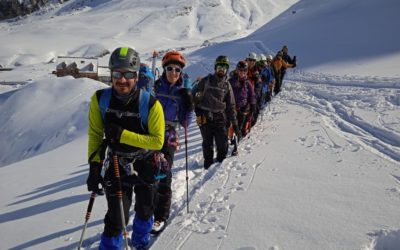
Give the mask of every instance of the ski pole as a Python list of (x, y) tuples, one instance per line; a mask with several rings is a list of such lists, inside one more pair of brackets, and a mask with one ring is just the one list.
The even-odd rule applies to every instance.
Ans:
[(116, 193), (116, 195), (119, 201), (119, 204), (121, 216), (121, 220), (123, 231), (123, 235), (125, 243), (125, 249), (127, 250), (129, 249), (128, 240), (128, 234), (126, 228), (125, 218), (123, 206), (122, 195), (122, 188), (120, 175), (118, 163), (118, 157), (117, 155), (113, 155), (114, 170), (115, 176), (117, 180), (118, 190)]
[(151, 67), (152, 72), (154, 75), (155, 77), (156, 73), (155, 70), (156, 58), (158, 54), (159, 53), (155, 50), (153, 51), (152, 60), (152, 69)]
[(80, 250), (82, 245), (84, 236), (87, 226), (89, 220), (91, 215), (91, 213), (93, 206), (96, 195), (96, 192), (93, 191), (91, 194), (89, 201), (85, 218), (85, 222), (83, 228), (79, 243), (78, 248), (78, 250)]
[(189, 180), (188, 173), (188, 148), (187, 131), (187, 115), (186, 113), (185, 120), (185, 124), (184, 128), (185, 136), (185, 149), (186, 167), (186, 179), (187, 197), (187, 213), (189, 213), (189, 189), (188, 178)]

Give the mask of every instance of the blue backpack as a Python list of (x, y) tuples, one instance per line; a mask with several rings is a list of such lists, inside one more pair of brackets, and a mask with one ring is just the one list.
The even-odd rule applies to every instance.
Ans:
[[(147, 130), (148, 126), (149, 105), (150, 97), (150, 92), (144, 91), (140, 88), (139, 107), (139, 114), (141, 121), (141, 125), (144, 130)], [(110, 103), (112, 92), (112, 88), (105, 88), (100, 96), (99, 105), (103, 122), (104, 124), (105, 120), (105, 115), (108, 109)]]
[(139, 73), (139, 77), (137, 85), (139, 89), (143, 89), (150, 93), (153, 93), (153, 88), (155, 80), (155, 77), (149, 66), (146, 64), (141, 64), (140, 67)]

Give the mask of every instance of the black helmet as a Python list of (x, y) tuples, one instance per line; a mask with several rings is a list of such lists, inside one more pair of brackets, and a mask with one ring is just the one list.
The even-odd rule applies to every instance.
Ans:
[(139, 72), (140, 66), (140, 60), (139, 55), (137, 51), (131, 48), (127, 47), (121, 47), (116, 49), (115, 49), (111, 55), (109, 61), (109, 68), (111, 71), (116, 69), (120, 69)]
[(214, 64), (216, 69), (217, 64), (218, 65), (226, 65), (229, 69), (229, 62), (230, 64), (228, 57), (223, 55), (221, 55), (217, 57)]
[(246, 70), (248, 69), (248, 65), (246, 61), (239, 61), (237, 64), (236, 68), (240, 70)]

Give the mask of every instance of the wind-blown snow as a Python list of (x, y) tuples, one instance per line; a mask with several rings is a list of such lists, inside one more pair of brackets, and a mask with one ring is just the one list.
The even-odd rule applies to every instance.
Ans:
[[(156, 240), (152, 249), (333, 249), (398, 250), (400, 246), (399, 208), (400, 203), (400, 118), (399, 35), (393, 31), (400, 18), (393, 14), (400, 6), (396, 1), (343, 1), (224, 1), (72, 1), (62, 5), (54, 4), (39, 12), (15, 22), (0, 22), (0, 64), (7, 67), (22, 64), (11, 72), (0, 72), (0, 81), (32, 81), (16, 86), (0, 85), (0, 184), (1, 194), (0, 219), (1, 249), (77, 249), (89, 197), (85, 183), (87, 175), (87, 109), (90, 96), (105, 85), (89, 79), (57, 78), (49, 73), (55, 69), (55, 63), (46, 63), (57, 55), (91, 56), (122, 45), (136, 46), (146, 61), (154, 48), (184, 47), (188, 54), (188, 72), (193, 78), (212, 72), (214, 57), (224, 53), (230, 57), (232, 67), (250, 51), (269, 53), (276, 52), (284, 44), (289, 45), (289, 54), (298, 56), (298, 68), (289, 70), (282, 91), (262, 113), (261, 119), (239, 146), (240, 156), (227, 158), (222, 164), (215, 164), (207, 171), (202, 169), (201, 137), (195, 121), (188, 129), (189, 214), (186, 210), (186, 171), (184, 146), (177, 154), (173, 174), (173, 197), (169, 227)], [(97, 197), (85, 236), (84, 247), (89, 250), (98, 247), (106, 206), (105, 197)], [(205, 39), (218, 44), (198, 49)]]

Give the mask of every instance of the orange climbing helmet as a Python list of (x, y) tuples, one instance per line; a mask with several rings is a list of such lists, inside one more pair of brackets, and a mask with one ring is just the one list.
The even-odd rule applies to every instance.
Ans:
[(162, 67), (164, 67), (171, 63), (180, 65), (182, 68), (185, 67), (186, 63), (186, 61), (182, 54), (179, 52), (175, 50), (173, 50), (167, 52), (162, 59)]

